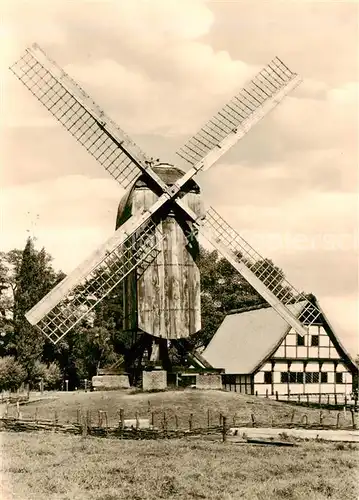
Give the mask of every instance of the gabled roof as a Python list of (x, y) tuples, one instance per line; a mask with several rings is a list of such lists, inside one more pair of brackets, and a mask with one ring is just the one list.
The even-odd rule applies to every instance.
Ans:
[[(291, 328), (285, 320), (272, 308), (265, 305), (263, 307), (227, 315), (205, 350), (202, 355), (213, 367), (224, 369), (227, 374), (246, 374), (255, 372), (277, 349)], [(322, 321), (326, 331), (330, 338), (349, 368), (356, 372), (357, 368), (337, 337), (315, 298), (311, 296), (311, 302), (322, 312)], [(299, 317), (305, 307), (305, 301), (287, 306), (295, 316)]]
[[(239, 374), (252, 373), (263, 360), (280, 344), (290, 328), (287, 322), (271, 307), (263, 307), (261, 308), (227, 315), (205, 350), (202, 355), (213, 367), (225, 369), (225, 373), (235, 373)], [(288, 306), (291, 312), (297, 316), (299, 316), (305, 306), (305, 301)]]

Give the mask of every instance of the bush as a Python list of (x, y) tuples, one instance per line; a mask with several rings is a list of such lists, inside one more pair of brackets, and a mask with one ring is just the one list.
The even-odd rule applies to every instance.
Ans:
[(0, 358), (0, 390), (17, 390), (25, 380), (26, 376), (26, 373), (22, 366), (16, 361), (14, 357), (10, 356)]
[(47, 365), (38, 361), (35, 364), (33, 372), (33, 384), (38, 384), (43, 379), (45, 389), (51, 390), (59, 388), (62, 380), (62, 376), (60, 368), (56, 362), (53, 362)]
[(56, 362), (52, 362), (46, 367), (44, 380), (45, 388), (49, 390), (53, 390), (58, 388), (61, 384), (62, 380), (62, 374), (60, 368)]

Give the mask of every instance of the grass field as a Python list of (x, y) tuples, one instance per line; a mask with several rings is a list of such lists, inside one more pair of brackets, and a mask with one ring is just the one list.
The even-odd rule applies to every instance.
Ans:
[[(31, 418), (36, 414), (38, 418), (52, 419), (56, 415), (60, 422), (76, 422), (79, 410), (83, 414), (90, 410), (93, 422), (96, 423), (98, 410), (107, 411), (109, 425), (117, 425), (119, 421), (119, 412), (122, 407), (125, 412), (125, 418), (134, 418), (137, 411), (140, 418), (146, 418), (149, 414), (149, 410), (155, 414), (155, 424), (159, 425), (163, 418), (163, 412), (165, 412), (169, 428), (174, 427), (176, 413), (180, 428), (188, 428), (189, 417), (193, 412), (193, 427), (207, 427), (208, 408), (210, 412), (211, 425), (218, 425), (220, 413), (225, 414), (230, 425), (234, 422), (232, 417), (236, 414), (238, 423), (250, 423), (252, 413), (258, 425), (269, 426), (273, 423), (277, 425), (288, 424), (294, 417), (294, 423), (299, 423), (305, 413), (308, 418), (308, 423), (319, 423), (319, 410), (311, 408), (299, 407), (258, 397), (239, 394), (233, 392), (217, 391), (183, 390), (185, 391), (170, 391), (154, 393), (131, 393), (124, 391), (94, 392), (72, 392), (48, 393), (46, 399), (20, 406), (22, 418)], [(323, 424), (335, 425), (338, 412), (334, 411), (322, 410)], [(340, 425), (351, 426), (351, 416), (348, 411), (345, 417), (343, 412), (340, 417)], [(9, 415), (16, 415), (16, 407), (12, 406), (9, 411)]]
[(197, 499), (220, 500), (254, 499), (259, 500), (356, 500), (358, 496), (355, 478), (358, 462), (358, 449), (348, 444), (332, 444), (302, 442), (297, 448), (280, 448), (195, 440), (128, 441), (38, 433), (34, 434), (1, 433), (3, 462), (1, 499), (6, 500), (139, 500), (171, 499), (178, 500)]

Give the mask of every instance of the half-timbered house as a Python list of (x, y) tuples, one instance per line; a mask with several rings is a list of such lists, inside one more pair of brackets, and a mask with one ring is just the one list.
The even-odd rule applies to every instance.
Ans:
[[(313, 296), (311, 296), (312, 303), (321, 310), (321, 315), (315, 324), (310, 326), (305, 336), (298, 335), (271, 307), (263, 306), (255, 308), (234, 311), (227, 315), (202, 355), (214, 368), (222, 368), (225, 373), (222, 377), (224, 388), (233, 391), (282, 398), (305, 395), (304, 399), (330, 401), (346, 398), (353, 392), (353, 384), (357, 382), (358, 369), (331, 326), (328, 319)], [(302, 318), (304, 303), (288, 306), (296, 316)]]

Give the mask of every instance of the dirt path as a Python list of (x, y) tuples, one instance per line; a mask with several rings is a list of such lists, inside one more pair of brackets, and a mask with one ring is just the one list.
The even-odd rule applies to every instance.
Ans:
[(326, 441), (345, 442), (359, 443), (359, 430), (332, 430), (292, 428), (254, 428), (241, 427), (237, 428), (231, 428), (229, 432), (230, 433), (229, 440), (235, 442), (236, 440), (241, 441), (244, 433), (247, 438), (271, 439), (269, 438), (279, 439), (283, 439), (283, 436), (302, 439), (318, 439)]

